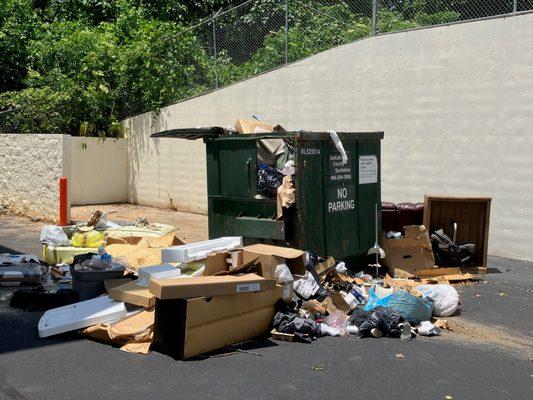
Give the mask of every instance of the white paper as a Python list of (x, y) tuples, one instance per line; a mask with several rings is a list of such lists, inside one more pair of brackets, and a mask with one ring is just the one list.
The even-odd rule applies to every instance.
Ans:
[(359, 156), (359, 184), (366, 184), (377, 183), (378, 177), (378, 168), (377, 157), (374, 155), (368, 155), (364, 156)]

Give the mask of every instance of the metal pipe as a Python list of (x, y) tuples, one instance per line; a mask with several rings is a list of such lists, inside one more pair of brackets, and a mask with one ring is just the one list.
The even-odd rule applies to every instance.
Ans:
[(217, 14), (213, 15), (212, 22), (213, 41), (214, 59), (214, 63), (215, 83), (215, 88), (217, 88), (218, 90), (219, 84), (218, 70), (217, 55), (217, 48), (216, 31), (216, 27), (215, 23)]
[(518, 0), (513, 0), (513, 13), (516, 13), (518, 10)]
[(288, 1), (290, 0), (285, 0), (285, 64), (289, 63), (288, 62), (288, 39), (289, 21), (289, 16)]
[(377, 8), (378, 10), (377, 4), (377, 0), (372, 0), (372, 36), (376, 35), (377, 31)]

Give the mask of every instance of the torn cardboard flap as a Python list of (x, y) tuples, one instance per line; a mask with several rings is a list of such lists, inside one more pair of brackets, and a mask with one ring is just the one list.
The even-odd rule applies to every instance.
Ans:
[(167, 279), (155, 279), (150, 281), (149, 289), (151, 294), (155, 296), (159, 299), (169, 299), (188, 298), (204, 296), (213, 296), (270, 290), (276, 287), (276, 281), (267, 279), (251, 273), (242, 275), (206, 276), (190, 278), (190, 279), (171, 278)]

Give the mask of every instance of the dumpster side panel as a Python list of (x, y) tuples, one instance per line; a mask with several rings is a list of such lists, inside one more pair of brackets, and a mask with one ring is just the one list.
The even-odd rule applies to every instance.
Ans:
[(326, 245), (327, 255), (340, 259), (350, 260), (359, 253), (358, 222), (358, 206), (359, 200), (357, 195), (356, 180), (357, 141), (343, 142), (348, 158), (347, 164), (343, 163), (342, 157), (331, 141), (324, 142), (325, 153), (323, 158), (324, 180), (324, 195), (323, 204), (325, 216)]
[(358, 228), (359, 232), (359, 244), (361, 251), (365, 253), (375, 243), (375, 204), (378, 203), (378, 233), (381, 229), (381, 183), (380, 140), (361, 140), (358, 145), (358, 160), (356, 161), (357, 167), (357, 187), (359, 203), (359, 224)]
[(299, 140), (296, 144), (295, 153), (297, 170), (296, 175), (296, 187), (297, 195), (296, 200), (298, 227), (298, 236), (295, 240), (298, 246), (305, 250), (312, 250), (321, 255), (326, 255), (324, 218), (323, 191), (324, 191), (322, 175), (323, 175), (322, 162), (324, 143), (318, 140), (312, 141), (307, 141)]

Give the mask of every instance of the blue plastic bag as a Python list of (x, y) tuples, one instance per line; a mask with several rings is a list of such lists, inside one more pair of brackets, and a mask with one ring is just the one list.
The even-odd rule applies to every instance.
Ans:
[(417, 325), (422, 321), (430, 320), (432, 315), (433, 307), (433, 301), (428, 298), (421, 298), (414, 296), (407, 292), (401, 291), (388, 295), (380, 299), (375, 293), (374, 288), (371, 288), (369, 292), (367, 303), (364, 308), (365, 311), (369, 311), (378, 306), (389, 307), (395, 310), (403, 316), (406, 320), (415, 325)]

